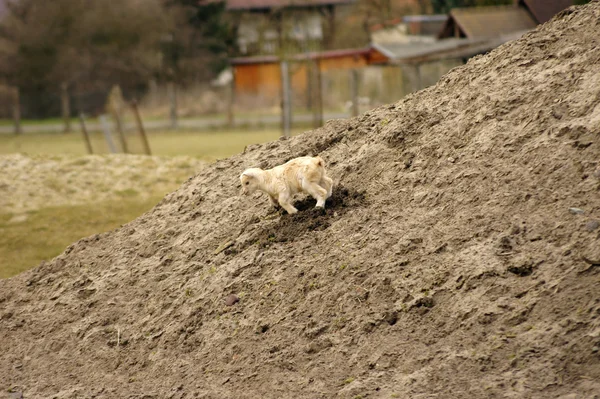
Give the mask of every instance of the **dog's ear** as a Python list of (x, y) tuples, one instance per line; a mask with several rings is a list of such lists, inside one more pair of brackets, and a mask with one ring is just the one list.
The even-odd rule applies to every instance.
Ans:
[(245, 176), (249, 178), (255, 178), (256, 176), (255, 172), (251, 170), (247, 170), (243, 172), (241, 176)]

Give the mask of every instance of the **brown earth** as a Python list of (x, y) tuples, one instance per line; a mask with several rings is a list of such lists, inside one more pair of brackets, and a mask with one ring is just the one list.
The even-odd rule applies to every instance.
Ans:
[[(563, 12), (548, 24), (448, 74), (435, 86), (354, 119), (337, 121), (291, 140), (252, 146), (245, 153), (211, 165), (167, 197), (150, 212), (118, 230), (79, 241), (56, 259), (20, 276), (0, 282), (0, 379), (4, 391), (32, 398), (600, 398), (600, 266), (600, 231), (594, 221), (600, 218), (600, 2)], [(305, 154), (321, 154), (337, 184), (336, 195), (325, 212), (308, 209), (311, 200), (300, 200), (303, 211), (295, 217), (271, 211), (266, 196), (238, 197), (238, 175), (246, 166), (272, 166)]]

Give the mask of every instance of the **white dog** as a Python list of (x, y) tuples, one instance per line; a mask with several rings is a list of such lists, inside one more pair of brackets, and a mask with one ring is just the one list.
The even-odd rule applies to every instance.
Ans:
[(317, 200), (316, 207), (325, 208), (325, 200), (332, 196), (333, 180), (326, 176), (323, 159), (319, 157), (299, 157), (271, 169), (265, 170), (258, 168), (251, 168), (244, 171), (240, 177), (242, 188), (242, 194), (247, 195), (251, 194), (258, 189), (268, 194), (271, 201), (275, 206), (280, 205), (291, 215), (298, 211), (290, 202), (293, 195), (300, 192), (306, 192)]

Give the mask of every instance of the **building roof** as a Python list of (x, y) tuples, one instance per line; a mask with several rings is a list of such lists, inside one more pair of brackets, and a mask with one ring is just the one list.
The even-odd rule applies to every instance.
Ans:
[[(291, 57), (291, 60), (298, 61), (325, 59), (329, 59), (350, 56), (365, 56), (369, 54), (372, 49), (368, 47), (366, 48), (347, 49), (326, 51), (320, 52), (310, 52), (297, 54)], [(280, 62), (281, 60), (278, 56), (272, 55), (262, 56), (240, 57), (230, 59), (231, 64), (235, 65), (250, 64), (258, 64)]]
[(447, 20), (448, 16), (445, 14), (434, 14), (432, 15), (411, 15), (405, 16), (402, 18), (403, 22), (407, 23), (414, 22), (444, 22)]
[(373, 47), (391, 60), (400, 60), (423, 56), (423, 55), (438, 52), (456, 48), (471, 42), (472, 40), (461, 38), (452, 38), (430, 43), (374, 43)]
[[(292, 56), (291, 61), (301, 61), (321, 59), (329, 59), (348, 56), (358, 56), (367, 57), (370, 63), (405, 64), (416, 64), (441, 60), (467, 58), (487, 52), (509, 41), (520, 38), (527, 31), (521, 31), (490, 38), (478, 38), (474, 39), (462, 38), (453, 38), (427, 43), (374, 43), (370, 47), (362, 48), (303, 53)], [(231, 65), (244, 65), (274, 63), (281, 62), (280, 57), (273, 55), (266, 56), (240, 57), (230, 59)], [(384, 56), (375, 60), (373, 60), (373, 56), (378, 53)]]
[(440, 31), (443, 27), (448, 19), (448, 15), (444, 14), (437, 14), (435, 15), (415, 15), (403, 17), (403, 22), (407, 25), (409, 34), (416, 35), (437, 36)]
[(573, 5), (573, 0), (516, 0), (515, 3), (528, 9), (538, 23), (542, 24), (548, 21), (559, 12)]
[(506, 6), (481, 7), (469, 8), (457, 8), (450, 11), (449, 19), (444, 26), (439, 36), (440, 38), (451, 37), (456, 37), (458, 32), (461, 37), (472, 38), (486, 38), (495, 37), (516, 32), (533, 29), (537, 23), (525, 8), (510, 5)]
[(347, 4), (355, 2), (355, 0), (226, 0), (226, 10), (263, 10), (277, 8), (290, 8), (313, 7)]
[(528, 30), (526, 30), (489, 38), (451, 38), (429, 43), (387, 43), (373, 44), (372, 48), (387, 57), (389, 63), (404, 64), (415, 64), (436, 61), (446, 59), (454, 59), (467, 58), (487, 52), (509, 41), (520, 38)]
[[(299, 53), (291, 57), (291, 61), (301, 61), (323, 59), (330, 59), (349, 56), (360, 56), (367, 57), (370, 63), (416, 64), (441, 60), (467, 58), (487, 52), (509, 41), (518, 39), (530, 29), (519, 31), (487, 38), (452, 38), (435, 41), (423, 41), (388, 43), (372, 43), (370, 47), (316, 52)], [(230, 59), (231, 65), (243, 65), (273, 63), (280, 62), (280, 58), (274, 54), (264, 56), (240, 57)], [(372, 58), (376, 53), (383, 56)]]

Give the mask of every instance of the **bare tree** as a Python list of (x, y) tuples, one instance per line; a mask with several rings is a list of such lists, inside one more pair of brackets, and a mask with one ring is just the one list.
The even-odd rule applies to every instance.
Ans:
[(50, 107), (48, 99), (51, 93), (59, 93), (61, 87), (74, 88), (80, 87), (86, 90), (107, 89), (114, 84), (120, 84), (124, 87), (135, 87), (143, 84), (161, 68), (160, 40), (174, 23), (159, 0), (145, 0), (142, 5), (140, 0), (125, 0), (117, 2), (105, 0), (90, 1), (84, 0), (54, 0), (50, 2), (34, 0), (20, 0), (8, 3), (8, 13), (0, 23), (0, 74), (7, 83), (20, 87), (24, 97), (28, 100), (29, 112), (42, 113)]

